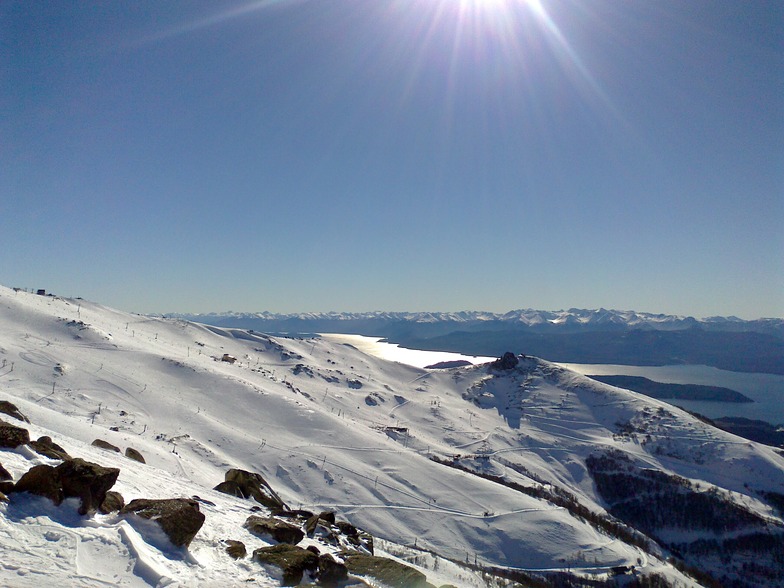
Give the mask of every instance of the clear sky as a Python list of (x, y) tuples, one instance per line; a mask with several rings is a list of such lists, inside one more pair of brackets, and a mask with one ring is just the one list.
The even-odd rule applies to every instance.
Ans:
[(2, 0), (0, 18), (0, 283), (83, 297), (135, 312), (442, 310), (609, 308), (691, 315), (784, 316), (784, 3), (779, 0), (484, 0), (70, 1)]

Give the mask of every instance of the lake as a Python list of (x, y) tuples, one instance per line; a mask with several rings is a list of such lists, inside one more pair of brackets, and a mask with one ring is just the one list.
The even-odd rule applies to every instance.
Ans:
[[(711, 418), (730, 416), (762, 420), (774, 424), (784, 424), (784, 375), (734, 372), (701, 365), (643, 366), (560, 363), (560, 365), (586, 375), (620, 375), (641, 376), (662, 383), (711, 385), (733, 389), (752, 399), (753, 403), (706, 402), (673, 400), (668, 402)], [(424, 367), (438, 362), (462, 360), (475, 364), (493, 361), (495, 357), (470, 356), (457, 353), (419, 350), (404, 348), (380, 338), (360, 335), (336, 334), (320, 334), (322, 338), (338, 343), (347, 343), (366, 353), (377, 357), (418, 367)]]
[(775, 424), (784, 424), (784, 376), (772, 374), (733, 372), (702, 365), (640, 366), (596, 364), (580, 364), (560, 363), (560, 365), (586, 375), (619, 375), (640, 376), (659, 382), (681, 384), (693, 384), (719, 386), (736, 390), (755, 401), (751, 403), (738, 403), (672, 400), (667, 401), (688, 410), (702, 414), (710, 418), (729, 416), (763, 420)]
[(363, 352), (376, 357), (422, 368), (436, 363), (448, 361), (467, 361), (472, 364), (476, 364), (494, 361), (497, 357), (490, 357), (472, 356), (449, 352), (428, 351), (411, 349), (401, 347), (397, 344), (390, 343), (382, 338), (371, 337), (360, 335), (324, 333), (318, 335), (326, 340), (343, 344), (349, 344)]

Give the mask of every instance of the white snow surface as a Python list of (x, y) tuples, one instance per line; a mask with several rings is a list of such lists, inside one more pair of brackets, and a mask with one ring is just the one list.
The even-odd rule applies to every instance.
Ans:
[[(553, 504), (430, 460), (460, 456), (461, 462), (522, 485), (536, 486), (541, 480), (569, 491), (593, 511), (604, 512), (583, 460), (598, 449), (619, 448), (642, 464), (733, 492), (736, 499), (772, 519), (776, 514), (754, 497), (754, 490), (784, 491), (784, 459), (772, 449), (712, 428), (670, 405), (595, 381), (536, 358), (523, 358), (517, 369), (499, 375), (484, 365), (443, 370), (425, 370), (368, 356), (354, 348), (317, 338), (293, 339), (120, 312), (83, 300), (37, 295), (0, 286), (0, 399), (11, 400), (28, 418), (31, 439), (48, 434), (70, 454), (122, 471), (114, 488), (126, 499), (200, 496), (206, 521), (188, 549), (175, 549), (148, 527), (116, 515), (78, 516), (75, 498), (56, 507), (46, 499), (16, 492), (0, 508), (0, 586), (278, 586), (278, 576), (248, 558), (236, 561), (224, 553), (224, 539), (241, 539), (250, 551), (268, 544), (242, 528), (253, 504), (212, 490), (230, 467), (259, 472), (292, 508), (329, 511), (378, 537), (377, 554), (393, 554), (421, 568), (433, 585), (484, 586), (481, 575), (416, 550), (422, 548), (452, 560), (529, 570), (565, 570), (602, 576), (613, 566), (628, 565), (663, 574), (685, 586), (693, 584), (658, 557), (608, 536)], [(22, 447), (0, 451), (0, 462), (16, 480), (33, 465), (56, 462)], [(645, 423), (652, 440), (644, 445), (613, 434), (617, 422)], [(96, 438), (141, 451), (147, 464), (89, 445)], [(226, 354), (237, 359), (232, 363), (219, 360)]]

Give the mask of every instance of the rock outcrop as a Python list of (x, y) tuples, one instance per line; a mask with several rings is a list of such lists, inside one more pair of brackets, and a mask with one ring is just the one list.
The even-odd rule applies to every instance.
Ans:
[(335, 513), (330, 511), (325, 511), (316, 515), (311, 515), (307, 520), (305, 524), (305, 531), (308, 536), (313, 536), (318, 525), (322, 520), (325, 523), (330, 525), (335, 524)]
[(119, 468), (108, 468), (78, 458), (63, 462), (55, 468), (60, 479), (65, 497), (77, 496), (81, 499), (82, 505), (79, 511), (82, 514), (92, 513), (101, 505), (111, 487), (115, 484), (120, 472)]
[(497, 370), (510, 370), (515, 368), (518, 364), (519, 360), (515, 354), (511, 352), (507, 351), (503, 355), (502, 357), (495, 361), (491, 363), (490, 367)]
[(182, 498), (172, 499), (135, 499), (119, 511), (121, 515), (133, 514), (143, 518), (153, 520), (158, 523), (173, 545), (180, 547), (187, 547), (201, 528), (206, 516), (200, 512), (198, 502), (192, 499)]
[(100, 439), (95, 439), (90, 445), (104, 449), (113, 451), (118, 453), (122, 453), (121, 452), (120, 448), (104, 440)]
[(124, 498), (120, 493), (113, 491), (108, 491), (104, 499), (100, 505), (99, 510), (102, 514), (108, 514), (120, 511), (125, 505)]
[(252, 533), (263, 537), (268, 536), (280, 543), (285, 543), (295, 545), (303, 539), (305, 534), (300, 528), (284, 521), (279, 520), (275, 518), (252, 515), (245, 522), (244, 527)]
[(348, 579), (348, 570), (345, 564), (338, 562), (329, 554), (321, 554), (318, 559), (318, 579), (319, 585), (331, 588), (341, 585)]
[(247, 552), (246, 547), (244, 543), (240, 541), (234, 540), (226, 540), (223, 542), (227, 545), (225, 549), (226, 553), (234, 559), (241, 559), (247, 556)]
[(275, 510), (288, 510), (288, 507), (269, 485), (260, 474), (238, 469), (230, 469), (225, 475), (225, 481), (217, 485), (214, 489), (223, 493), (243, 498), (252, 498), (268, 508)]
[(41, 465), (35, 466), (23, 475), (14, 487), (14, 492), (27, 492), (49, 498), (58, 506), (65, 498), (78, 497), (81, 502), (79, 514), (91, 514), (99, 507), (104, 500), (109, 489), (114, 485), (120, 472), (118, 468), (107, 468), (78, 458), (64, 462), (56, 467)]
[(142, 454), (137, 450), (133, 448), (127, 447), (125, 452), (125, 456), (140, 463), (146, 463), (146, 462)]
[(28, 444), (31, 448), (39, 454), (49, 458), (63, 460), (63, 461), (72, 459), (70, 455), (60, 446), (52, 441), (51, 437), (47, 436), (42, 436), (36, 441), (30, 441)]
[(345, 564), (349, 572), (362, 576), (369, 576), (391, 588), (432, 588), (432, 585), (428, 583), (425, 574), (411, 567), (387, 558), (355, 554), (345, 556)]
[(0, 400), (0, 413), (3, 413), (16, 419), (29, 424), (30, 422), (28, 418), (22, 413), (19, 410), (13, 403), (4, 400)]
[(41, 464), (33, 467), (24, 474), (21, 477), (13, 487), (13, 492), (28, 492), (32, 494), (49, 498), (56, 505), (60, 505), (64, 499), (64, 495), (59, 478), (55, 472), (55, 467), (45, 464)]
[(13, 449), (21, 445), (27, 444), (30, 440), (29, 433), (26, 429), (1, 421), (0, 422), (0, 448), (8, 448)]
[(315, 572), (319, 564), (319, 558), (311, 551), (287, 544), (280, 544), (273, 546), (256, 549), (253, 553), (252, 559), (262, 564), (275, 566), (281, 570), (283, 575), (281, 586), (296, 586), (300, 584), (306, 571)]

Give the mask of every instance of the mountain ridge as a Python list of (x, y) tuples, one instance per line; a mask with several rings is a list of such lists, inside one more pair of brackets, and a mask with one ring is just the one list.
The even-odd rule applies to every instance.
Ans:
[(342, 333), (381, 337), (407, 348), (490, 356), (512, 349), (558, 362), (639, 365), (702, 364), (733, 371), (784, 374), (784, 319), (762, 319), (746, 321), (733, 317), (712, 317), (699, 321), (691, 317), (623, 311), (570, 309), (556, 312), (527, 310), (498, 314), (479, 312), (447, 313), (312, 313), (281, 315), (270, 313), (217, 313), (202, 315), (166, 315), (218, 326), (251, 329), (261, 332), (300, 333)]
[[(18, 569), (33, 569), (50, 583), (67, 585), (87, 569), (95, 576), (118, 575), (119, 585), (136, 586), (146, 562), (174, 587), (236, 578), (236, 585), (281, 585), (279, 581), (248, 559), (235, 563), (217, 551), (223, 538), (241, 539), (252, 548), (266, 544), (236, 524), (249, 510), (241, 501), (211, 490), (231, 467), (259, 473), (293, 509), (332, 510), (423, 571), (432, 582), (465, 586), (497, 585), (463, 569), (442, 573), (454, 561), (543, 578), (569, 573), (612, 585), (616, 569), (662, 578), (663, 585), (712, 585), (683, 575), (668, 558), (746, 587), (760, 586), (765, 573), (782, 573), (775, 559), (784, 522), (775, 505), (784, 494), (784, 458), (773, 449), (725, 433), (668, 404), (595, 381), (541, 359), (519, 355), (500, 364), (429, 370), (384, 361), (347, 346), (311, 337), (278, 337), (237, 328), (208, 326), (176, 319), (129, 314), (86, 301), (16, 292), (0, 287), (0, 382), (2, 394), (30, 418), (33, 435), (48, 435), (69, 452), (121, 470), (116, 486), (127, 500), (164, 493), (196, 494), (215, 506), (205, 505), (206, 522), (186, 554), (166, 551), (138, 539), (129, 555), (123, 520), (98, 517), (85, 523), (65, 505), (54, 509), (16, 493), (0, 508), (1, 580), (18, 579)], [(0, 460), (15, 480), (32, 465), (54, 463), (24, 448), (0, 451)], [(659, 518), (642, 519), (624, 505), (636, 506), (631, 497), (609, 492), (622, 479), (632, 480)], [(133, 447), (144, 453), (146, 464), (125, 464), (123, 456), (89, 446), (97, 436), (118, 447)], [(104, 543), (100, 551), (112, 568), (91, 568), (78, 550), (99, 536)], [(43, 548), (28, 553), (8, 545), (56, 545), (63, 565), (46, 568)], [(709, 510), (727, 512), (733, 528), (721, 531)], [(753, 560), (759, 573), (742, 567)]]
[(733, 316), (713, 316), (700, 319), (685, 315), (674, 315), (640, 312), (631, 310), (585, 309), (571, 308), (567, 310), (547, 311), (528, 308), (499, 313), (484, 311), (431, 312), (381, 311), (359, 312), (334, 312), (276, 313), (267, 311), (253, 312), (169, 313), (163, 316), (204, 322), (232, 320), (254, 320), (285, 323), (298, 321), (305, 322), (332, 321), (343, 323), (358, 321), (397, 321), (422, 324), (445, 323), (469, 324), (497, 322), (540, 330), (551, 328), (603, 330), (609, 328), (645, 328), (665, 330), (675, 330), (699, 327), (712, 330), (741, 330), (770, 333), (775, 332), (784, 338), (784, 318), (762, 318), (746, 320)]

